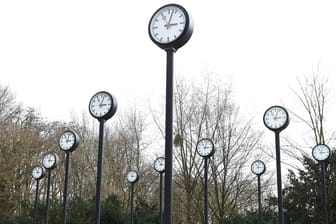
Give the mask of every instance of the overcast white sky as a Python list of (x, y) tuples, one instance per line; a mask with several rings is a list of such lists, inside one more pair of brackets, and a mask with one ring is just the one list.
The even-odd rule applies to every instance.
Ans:
[(104, 89), (117, 97), (120, 108), (126, 108), (139, 100), (148, 100), (152, 95), (163, 96), (165, 84), (165, 52), (151, 42), (147, 30), (150, 17), (160, 7), (168, 3), (178, 3), (185, 7), (194, 19), (194, 32), (189, 42), (175, 54), (175, 77), (185, 76), (189, 79), (200, 79), (204, 70), (209, 70), (232, 82), (239, 106), (260, 116), (260, 126), (262, 127), (262, 114), (270, 106), (280, 103), (286, 105), (290, 95), (289, 88), (296, 85), (296, 77), (311, 73), (311, 68), (320, 61), (322, 68), (332, 77), (336, 72), (336, 17), (334, 1), (288, 0), (275, 1), (271, 0), (199, 1), (184, 0), (170, 1), (155, 0), (135, 1), (116, 1), (60, 0), (56, 1), (35, 0), (0, 1), (0, 84), (10, 86), (20, 102), (36, 108), (49, 120), (70, 120), (70, 112), (80, 113), (87, 111), (88, 103), (93, 94)]

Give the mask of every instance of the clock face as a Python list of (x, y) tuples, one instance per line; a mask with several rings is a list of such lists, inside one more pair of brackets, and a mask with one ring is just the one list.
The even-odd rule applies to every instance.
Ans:
[(43, 166), (47, 169), (52, 169), (56, 167), (57, 162), (57, 158), (56, 154), (52, 153), (47, 153), (43, 158), (42, 162)]
[(35, 166), (32, 171), (32, 175), (34, 179), (38, 180), (44, 177), (44, 168), (40, 166)]
[(204, 138), (200, 140), (197, 145), (196, 148), (198, 154), (203, 157), (210, 157), (214, 152), (214, 146), (213, 142), (209, 139), (208, 138)]
[(158, 45), (162, 48), (174, 47), (176, 49), (180, 47), (190, 39), (193, 29), (193, 25), (191, 19), (188, 14), (186, 10), (181, 6), (176, 4), (169, 4), (162, 7), (155, 12), (150, 21), (149, 26), (149, 34), (153, 42)]
[(264, 163), (262, 161), (258, 160), (257, 160), (253, 162), (251, 166), (251, 170), (254, 174), (259, 175), (263, 174), (264, 173), (266, 168)]
[(127, 180), (131, 183), (135, 183), (138, 179), (138, 173), (134, 170), (132, 170), (128, 172), (127, 176)]
[(278, 131), (282, 130), (288, 126), (289, 122), (288, 112), (282, 107), (280, 106), (273, 106), (266, 110), (266, 111), (263, 118), (264, 123), (266, 127), (274, 131)]
[(312, 154), (315, 160), (316, 159), (318, 161), (324, 161), (329, 158), (331, 152), (330, 148), (326, 145), (322, 144), (319, 144), (315, 146), (312, 151)]
[(78, 145), (78, 139), (79, 141), (77, 134), (72, 131), (67, 131), (63, 132), (59, 139), (59, 146), (61, 150), (66, 151), (73, 151)]
[(89, 105), (89, 108), (90, 114), (94, 117), (98, 119), (108, 119), (112, 117), (116, 111), (117, 107), (117, 103), (115, 98), (110, 94), (108, 92), (102, 91), (97, 93), (91, 98)]
[(156, 171), (161, 173), (165, 171), (165, 158), (161, 157), (159, 157), (155, 160), (154, 164), (154, 168)]

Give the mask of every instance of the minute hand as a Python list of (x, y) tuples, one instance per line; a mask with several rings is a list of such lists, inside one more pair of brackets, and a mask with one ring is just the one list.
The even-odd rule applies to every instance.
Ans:
[(167, 29), (172, 25), (171, 22), (173, 15), (173, 11), (172, 11), (169, 19), (167, 25)]

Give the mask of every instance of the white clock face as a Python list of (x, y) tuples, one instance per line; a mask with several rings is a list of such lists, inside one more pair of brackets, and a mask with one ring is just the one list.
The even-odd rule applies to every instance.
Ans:
[(71, 131), (65, 131), (60, 137), (59, 142), (59, 146), (62, 150), (67, 151), (71, 150), (76, 144), (77, 139), (76, 138), (75, 134)]
[(42, 162), (43, 166), (47, 169), (51, 169), (55, 167), (57, 160), (56, 155), (52, 153), (47, 153), (49, 154), (46, 154), (43, 158)]
[(127, 180), (131, 183), (133, 183), (137, 181), (138, 177), (138, 175), (136, 171), (134, 170), (132, 170), (128, 172), (127, 176)]
[(212, 155), (214, 152), (214, 147), (213, 143), (210, 139), (204, 138), (199, 141), (196, 147), (197, 152), (200, 156), (204, 157), (208, 157)]
[(105, 92), (99, 92), (92, 97), (89, 104), (89, 108), (90, 112), (94, 117), (99, 118), (100, 118), (104, 117), (107, 113), (109, 113), (112, 107), (112, 96)]
[(154, 169), (158, 172), (164, 172), (165, 168), (165, 158), (161, 157), (160, 157), (156, 159), (154, 163)]
[(264, 115), (264, 123), (266, 126), (267, 127), (272, 130), (280, 130), (286, 127), (287, 124), (288, 126), (288, 115), (287, 111), (283, 108), (279, 106), (273, 106), (266, 111)]
[(169, 43), (173, 42), (180, 37), (185, 28), (186, 24), (186, 16), (182, 9), (176, 6), (172, 5), (167, 6), (162, 8), (154, 14), (150, 22), (150, 34), (157, 42), (165, 44), (165, 43)]
[(42, 167), (41, 166), (38, 166), (34, 167), (32, 171), (32, 175), (34, 179), (41, 179), (44, 175), (44, 171)]
[(319, 161), (323, 161), (329, 158), (330, 154), (330, 149), (327, 145), (321, 144), (316, 145), (313, 149), (312, 152), (314, 158)]
[(254, 174), (259, 175), (263, 174), (265, 171), (265, 165), (262, 161), (258, 160), (257, 160), (253, 162), (251, 166), (251, 170)]

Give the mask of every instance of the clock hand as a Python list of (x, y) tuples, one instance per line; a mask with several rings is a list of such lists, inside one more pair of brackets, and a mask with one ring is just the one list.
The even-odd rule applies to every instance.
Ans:
[(171, 11), (171, 14), (169, 20), (167, 24), (167, 29), (170, 28), (171, 24), (172, 17), (173, 15), (173, 11)]
[[(161, 14), (162, 18), (166, 23), (165, 27), (166, 26), (168, 26), (167, 17), (165, 15)], [(167, 28), (168, 30), (168, 27)]]
[(101, 107), (104, 101), (104, 95), (102, 95), (100, 105)]

